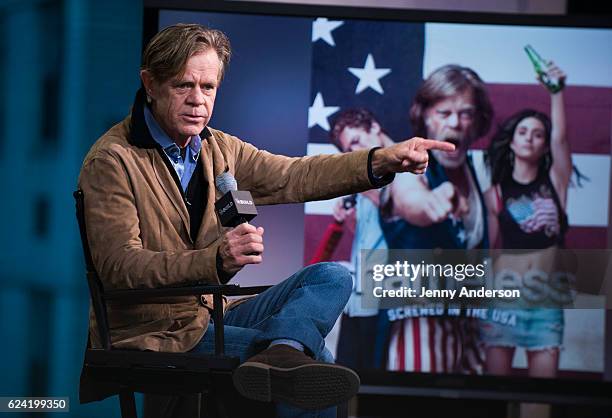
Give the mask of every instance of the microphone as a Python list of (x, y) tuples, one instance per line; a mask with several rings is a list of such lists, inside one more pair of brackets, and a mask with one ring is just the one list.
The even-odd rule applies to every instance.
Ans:
[(251, 193), (247, 191), (241, 191), (237, 190), (237, 183), (233, 175), (226, 171), (217, 176), (215, 180), (215, 184), (217, 188), (223, 195), (215, 204), (215, 208), (223, 227), (235, 227), (242, 223), (248, 222), (258, 214)]

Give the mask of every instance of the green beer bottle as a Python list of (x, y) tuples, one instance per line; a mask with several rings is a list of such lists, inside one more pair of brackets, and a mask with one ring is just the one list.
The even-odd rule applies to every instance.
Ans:
[(526, 45), (524, 49), (533, 65), (538, 77), (545, 85), (550, 92), (554, 94), (562, 90), (564, 85), (562, 80), (555, 80), (550, 77), (547, 73), (547, 61), (542, 58), (535, 50), (531, 45)]

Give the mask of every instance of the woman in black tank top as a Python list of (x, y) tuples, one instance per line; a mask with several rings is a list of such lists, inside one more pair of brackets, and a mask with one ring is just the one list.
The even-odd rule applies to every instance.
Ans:
[[(484, 194), (487, 203), (490, 240), (492, 248), (517, 249), (542, 249), (563, 247), (565, 234), (568, 226), (565, 212), (568, 186), (572, 170), (571, 153), (565, 133), (565, 117), (562, 91), (551, 95), (551, 119), (545, 114), (535, 110), (527, 109), (517, 113), (504, 122), (492, 140), (487, 155), (492, 175), (492, 187)], [(559, 309), (507, 309), (504, 315), (513, 315), (512, 327), (491, 321), (483, 323), (482, 331), (487, 350), (487, 371), (493, 374), (510, 374), (516, 347), (523, 347), (527, 350), (528, 370), (530, 376), (543, 377), (554, 377), (557, 373), (563, 330), (563, 311)], [(551, 63), (548, 74), (564, 83), (565, 74)]]
[[(553, 246), (562, 247), (567, 226), (566, 214), (548, 174), (544, 171), (540, 171), (534, 180), (526, 184), (520, 183), (511, 176), (501, 181), (495, 191), (500, 210), (497, 215), (499, 225), (498, 234), (501, 238), (501, 248), (508, 249), (539, 249), (548, 248)], [(542, 217), (546, 216), (549, 221), (541, 221), (542, 227), (529, 227), (529, 222), (535, 223), (538, 216)]]

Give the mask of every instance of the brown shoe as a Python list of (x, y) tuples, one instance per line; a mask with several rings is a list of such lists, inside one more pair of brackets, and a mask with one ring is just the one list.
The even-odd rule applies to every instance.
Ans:
[(252, 357), (238, 367), (233, 374), (233, 379), (236, 389), (245, 397), (260, 401), (273, 401), (284, 402), (303, 409), (316, 410), (339, 404), (349, 399), (357, 393), (360, 382), (358, 375), (352, 370), (343, 366), (315, 361), (302, 352), (284, 344), (277, 344)]

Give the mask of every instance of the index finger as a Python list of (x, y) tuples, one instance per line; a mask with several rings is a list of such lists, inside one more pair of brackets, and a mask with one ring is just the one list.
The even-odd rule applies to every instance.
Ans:
[(438, 150), (447, 152), (451, 152), (455, 150), (455, 145), (449, 142), (443, 141), (433, 140), (427, 139), (423, 139), (419, 145), (424, 150)]
[(253, 225), (252, 225), (247, 222), (245, 222), (240, 224), (234, 228), (234, 231), (239, 234), (242, 235), (250, 233), (257, 233), (257, 228)]

